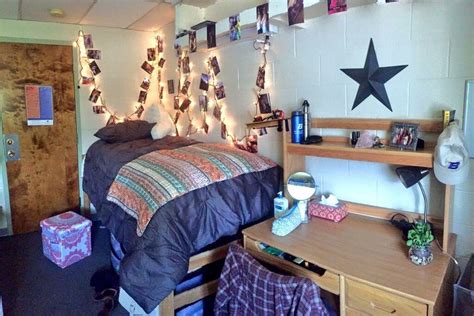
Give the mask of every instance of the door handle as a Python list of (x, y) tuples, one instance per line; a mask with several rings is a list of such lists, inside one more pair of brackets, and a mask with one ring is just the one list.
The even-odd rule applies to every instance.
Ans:
[(17, 134), (5, 134), (4, 137), (4, 142), (6, 161), (16, 161), (20, 159), (20, 148), (19, 139)]

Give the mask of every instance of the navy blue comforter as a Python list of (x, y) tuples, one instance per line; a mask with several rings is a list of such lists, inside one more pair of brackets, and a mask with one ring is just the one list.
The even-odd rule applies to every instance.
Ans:
[(281, 185), (281, 169), (277, 167), (260, 172), (247, 174), (192, 191), (164, 205), (155, 214), (141, 238), (136, 235), (136, 220), (127, 214), (116, 205), (106, 200), (107, 192), (117, 173), (123, 165), (140, 156), (155, 150), (170, 149), (191, 145), (197, 142), (186, 138), (168, 136), (160, 140), (143, 139), (125, 143), (110, 144), (99, 140), (91, 146), (87, 153), (84, 168), (83, 188), (96, 208), (101, 219), (123, 246), (126, 254), (121, 264), (120, 273), (121, 287), (125, 289), (144, 310), (149, 313), (167, 296), (171, 293), (186, 274), (190, 256), (222, 237), (236, 234), (242, 226), (258, 221), (272, 214), (273, 200)]

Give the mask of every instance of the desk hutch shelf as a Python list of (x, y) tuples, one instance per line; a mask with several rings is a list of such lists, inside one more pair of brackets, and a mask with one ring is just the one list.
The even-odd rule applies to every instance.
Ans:
[[(379, 149), (375, 148), (364, 149), (360, 148), (353, 148), (349, 143), (349, 137), (329, 136), (323, 136), (323, 142), (315, 145), (292, 144), (289, 133), (283, 133), (283, 155), (284, 179), (285, 183), (290, 175), (296, 172), (306, 170), (305, 157), (310, 156), (350, 160), (365, 161), (407, 166), (414, 166), (432, 168), (433, 162), (434, 144), (426, 142), (424, 150), (413, 151), (401, 150), (389, 147)], [(312, 120), (312, 128), (327, 129), (362, 130), (391, 131), (393, 123), (401, 121), (420, 124), (421, 133), (436, 134), (442, 133), (443, 127), (441, 120), (406, 120), (360, 119), (318, 118)], [(397, 210), (347, 202), (349, 212), (373, 218), (389, 219), (393, 213), (403, 213), (414, 219), (420, 218), (421, 214), (410, 212), (401, 212)], [(444, 218), (430, 218), (437, 228), (442, 229), (442, 239), (443, 251), (446, 252), (448, 248), (452, 186), (445, 186)], [(387, 143), (386, 139), (381, 142)]]

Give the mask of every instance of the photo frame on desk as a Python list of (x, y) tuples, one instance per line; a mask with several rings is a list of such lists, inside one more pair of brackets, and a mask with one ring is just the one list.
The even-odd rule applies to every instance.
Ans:
[(411, 123), (395, 122), (392, 126), (391, 138), (390, 139), (389, 146), (394, 147), (416, 151), (420, 128), (419, 124)]

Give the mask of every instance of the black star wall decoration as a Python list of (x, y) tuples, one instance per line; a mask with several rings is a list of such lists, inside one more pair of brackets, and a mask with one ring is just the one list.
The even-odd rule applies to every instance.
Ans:
[(372, 95), (377, 99), (388, 109), (393, 112), (384, 84), (409, 65), (404, 65), (385, 67), (379, 67), (375, 50), (372, 38), (370, 42), (364, 68), (348, 69), (341, 69), (344, 73), (354, 80), (359, 83), (359, 88), (351, 110), (353, 110), (368, 97)]

